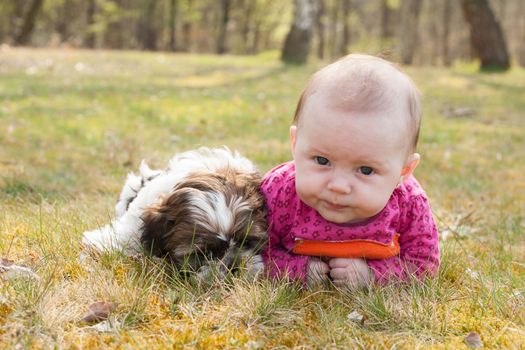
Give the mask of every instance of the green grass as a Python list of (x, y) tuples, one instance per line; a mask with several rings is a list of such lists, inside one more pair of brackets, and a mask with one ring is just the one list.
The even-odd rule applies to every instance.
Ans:
[[(324, 63), (320, 62), (304, 67), (285, 67), (273, 53), (253, 57), (177, 55), (162, 53), (10, 49), (0, 54), (0, 257), (33, 267), (41, 280), (0, 280), (0, 348), (144, 348), (363, 348), (464, 348), (463, 338), (471, 331), (478, 332), (487, 348), (525, 348), (525, 70), (515, 68), (503, 74), (479, 74), (473, 65), (458, 65), (451, 69), (424, 67), (406, 69), (423, 92), (425, 113), (419, 150), (423, 159), (415, 174), (428, 192), (441, 233), (448, 236), (442, 243), (442, 268), (434, 280), (350, 293), (333, 289), (306, 291), (289, 284), (266, 281), (250, 283), (241, 279), (205, 287), (173, 277), (154, 261), (137, 261), (117, 254), (104, 256), (98, 261), (80, 260), (82, 232), (110, 221), (115, 199), (127, 172), (136, 170), (141, 159), (146, 158), (152, 166), (162, 167), (173, 153), (201, 146), (228, 145), (256, 161), (262, 173), (290, 157), (287, 132), (296, 101), (309, 75)], [(115, 301), (120, 304), (111, 318), (116, 331), (101, 333), (77, 321), (90, 304), (100, 300)], [(365, 324), (351, 323), (346, 316), (355, 310), (366, 316)], [(468, 108), (468, 117), (445, 116), (456, 108)]]

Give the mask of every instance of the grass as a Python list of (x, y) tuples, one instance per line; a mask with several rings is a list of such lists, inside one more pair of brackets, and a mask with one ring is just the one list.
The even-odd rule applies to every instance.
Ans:
[[(254, 57), (175, 55), (163, 53), (6, 49), (0, 55), (0, 208), (0, 257), (33, 267), (41, 279), (2, 280), (0, 287), (0, 348), (246, 348), (378, 348), (465, 348), (463, 338), (471, 331), (479, 332), (486, 348), (525, 348), (525, 99), (525, 70), (515, 68), (503, 74), (479, 74), (473, 65), (456, 65), (452, 70), (432, 67), (406, 68), (423, 92), (425, 113), (419, 150), (423, 161), (415, 173), (429, 195), (442, 236), (442, 267), (436, 279), (351, 293), (332, 289), (307, 291), (284, 282), (234, 280), (205, 287), (172, 276), (155, 261), (137, 261), (117, 254), (105, 255), (97, 261), (81, 259), (81, 232), (109, 222), (114, 202), (127, 172), (135, 170), (143, 157), (153, 166), (162, 167), (173, 153), (201, 146), (228, 146), (241, 151), (256, 162), (262, 171), (290, 158), (287, 131), (297, 98), (309, 75), (324, 63), (318, 62), (305, 67), (283, 67), (274, 52)], [(110, 318), (112, 332), (100, 332), (78, 321), (91, 303), (102, 300), (120, 303)], [(363, 325), (348, 320), (347, 315), (356, 310), (367, 318)], [(465, 115), (454, 112), (462, 108), (468, 111)]]

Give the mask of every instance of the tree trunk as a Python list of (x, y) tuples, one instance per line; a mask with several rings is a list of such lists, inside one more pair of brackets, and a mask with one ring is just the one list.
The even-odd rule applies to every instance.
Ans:
[(339, 8), (339, 4), (340, 4), (339, 0), (336, 0), (332, 5), (330, 16), (330, 20), (331, 26), (330, 25), (329, 43), (331, 43), (330, 50), (330, 57), (335, 59), (338, 55), (339, 51), (338, 47), (339, 41), (338, 35), (339, 13), (340, 13)]
[(143, 49), (153, 51), (157, 50), (157, 35), (155, 15), (156, 7), (159, 0), (146, 0), (146, 7), (144, 11), (144, 15), (142, 17), (139, 21), (137, 31), (138, 29), (138, 37)]
[(14, 41), (15, 45), (24, 45), (28, 44), (31, 38), (34, 29), (37, 16), (43, 4), (44, 0), (33, 0), (29, 9), (24, 19), (23, 25), (20, 31), (16, 37)]
[(176, 0), (171, 0), (170, 3), (170, 9), (169, 30), (170, 37), (169, 42), (169, 50), (172, 51), (176, 51), (177, 47), (176, 36), (176, 20), (178, 8), (178, 1)]
[[(103, 33), (103, 46), (107, 48), (116, 49), (124, 49), (124, 34), (126, 27), (121, 17), (119, 16), (115, 16), (109, 20), (105, 29)], [(119, 14), (126, 5), (125, 0), (113, 0), (114, 3), (118, 9)]]
[(95, 48), (95, 39), (96, 41), (95, 34), (92, 28), (95, 22), (96, 0), (88, 0), (86, 17), (87, 27), (87, 31), (85, 34), (85, 46), (89, 48)]
[(70, 17), (74, 14), (74, 10), (75, 4), (73, 4), (71, 0), (64, 0), (63, 6), (56, 11), (59, 13), (59, 17), (56, 21), (56, 30), (60, 37), (60, 42), (67, 42), (70, 38), (71, 35), (70, 30), (71, 19)]
[(418, 43), (418, 34), (419, 16), (421, 8), (422, 0), (402, 0), (401, 7), (401, 24), (400, 39), (401, 49), (401, 63), (409, 65), (413, 63), (414, 56)]
[(194, 1), (192, 0), (187, 0), (187, 13), (186, 13), (182, 16), (183, 18), (182, 29), (182, 35), (184, 51), (188, 52), (191, 51), (191, 38), (192, 34), (193, 26), (191, 18), (192, 18), (193, 7)]
[(8, 15), (9, 21), (8, 26), (8, 36), (14, 40), (18, 33), (19, 29), (19, 24), (24, 16), (25, 8), (25, 2), (21, 1), (11, 0), (12, 12)]
[(306, 63), (310, 48), (311, 39), (317, 16), (319, 6), (318, 5), (318, 0), (295, 0), (295, 9), (293, 21), (291, 28), (286, 38), (282, 52), (281, 58), (284, 62), (302, 64)]
[(392, 11), (389, 5), (389, 1), (387, 0), (382, 0), (381, 3), (381, 38), (384, 42), (386, 39), (390, 39), (393, 36), (391, 23)]
[(318, 46), (317, 55), (319, 59), (324, 59), (325, 41), (325, 25), (324, 21), (325, 9), (325, 1), (323, 0), (319, 0), (319, 7), (316, 24), (318, 39)]
[(227, 42), (226, 44), (227, 36), (227, 29), (229, 21), (230, 10), (231, 0), (222, 0), (221, 3), (222, 14), (218, 37), (217, 42), (217, 53), (222, 54), (226, 53), (227, 49)]
[(510, 66), (510, 62), (506, 42), (500, 26), (493, 13), (487, 0), (462, 0), (462, 8), (464, 16), (470, 27), (470, 35), (471, 45), (474, 50), (475, 55), (481, 60), (481, 70), (507, 70)]
[(254, 12), (258, 9), (256, 9), (257, 2), (252, 0), (246, 0), (242, 2), (243, 12), (241, 37), (242, 37), (243, 53), (247, 54), (250, 53), (253, 48), (250, 44), (250, 34), (252, 30), (253, 16)]
[(342, 18), (343, 26), (342, 39), (341, 44), (339, 48), (339, 52), (340, 56), (344, 56), (344, 55), (348, 54), (348, 47), (350, 43), (350, 26), (349, 22), (350, 20), (351, 0), (342, 0)]
[(525, 2), (521, 1), (519, 3), (519, 7), (518, 12), (521, 19), (521, 25), (520, 42), (518, 50), (519, 50), (518, 55), (518, 62), (520, 66), (525, 67)]
[(250, 49), (250, 53), (252, 54), (256, 54), (259, 50), (261, 33), (261, 20), (259, 19), (255, 21), (253, 31), (253, 37), (252, 44)]
[(442, 57), (444, 66), (451, 66), (451, 59), (449, 49), (450, 26), (451, 10), (451, 0), (444, 0), (442, 18), (442, 27), (443, 25), (442, 32)]

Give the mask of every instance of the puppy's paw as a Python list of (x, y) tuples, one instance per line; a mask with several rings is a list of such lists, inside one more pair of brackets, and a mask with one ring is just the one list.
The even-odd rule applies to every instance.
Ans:
[(114, 243), (112, 228), (108, 225), (97, 230), (87, 231), (83, 233), (82, 244), (86, 250), (91, 251), (89, 250), (100, 251), (111, 250), (115, 245), (115, 241)]
[(261, 255), (253, 255), (246, 260), (244, 264), (244, 270), (242, 276), (246, 279), (250, 281), (254, 281), (264, 274), (264, 264)]
[(205, 265), (199, 268), (195, 275), (197, 282), (201, 285), (210, 286), (225, 279), (227, 275), (224, 268), (221, 267), (220, 263), (214, 261), (210, 261)]

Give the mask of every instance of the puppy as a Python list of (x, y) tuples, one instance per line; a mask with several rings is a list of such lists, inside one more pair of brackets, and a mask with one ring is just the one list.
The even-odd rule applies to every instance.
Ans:
[(207, 276), (212, 268), (223, 274), (234, 271), (244, 263), (249, 275), (256, 275), (262, 271), (263, 266), (259, 251), (267, 242), (264, 199), (259, 191), (261, 177), (252, 162), (227, 148), (203, 148), (178, 154), (171, 159), (167, 170), (151, 170), (143, 160), (140, 166), (140, 175), (129, 174), (116, 205), (116, 218), (107, 226), (84, 233), (82, 243), (90, 249), (103, 250), (118, 249), (129, 255), (144, 252), (165, 258), (180, 269), (197, 271), (201, 277)]

